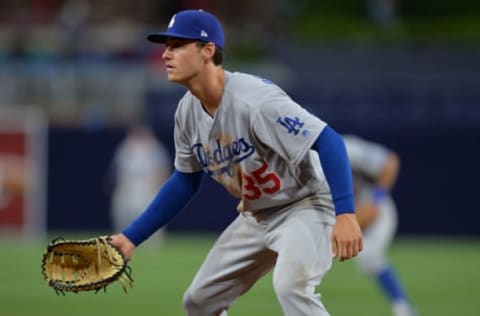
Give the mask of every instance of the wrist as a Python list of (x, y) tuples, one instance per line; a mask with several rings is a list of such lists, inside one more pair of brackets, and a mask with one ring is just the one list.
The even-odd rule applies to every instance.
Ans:
[(386, 187), (379, 186), (377, 185), (373, 190), (372, 197), (374, 202), (377, 203), (381, 202), (388, 194), (388, 189), (384, 188)]

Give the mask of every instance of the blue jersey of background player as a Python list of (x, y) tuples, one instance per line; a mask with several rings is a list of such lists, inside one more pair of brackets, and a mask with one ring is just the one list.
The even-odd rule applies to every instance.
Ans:
[[(350, 166), (342, 137), (324, 122), (307, 111), (295, 102), (280, 88), (271, 82), (248, 74), (225, 71), (222, 67), (224, 36), (222, 27), (216, 17), (202, 10), (186, 10), (173, 15), (166, 32), (153, 34), (147, 38), (153, 42), (165, 44), (164, 58), (168, 80), (184, 85), (188, 90), (180, 101), (175, 116), (175, 170), (145, 212), (120, 234), (112, 236), (112, 242), (129, 258), (137, 246), (176, 215), (198, 191), (203, 176), (208, 175), (239, 200), (238, 216), (217, 239), (184, 296), (184, 308), (187, 315), (225, 315), (233, 302), (252, 287), (258, 279), (273, 269), (273, 284), (275, 292), (285, 315), (300, 316), (329, 315), (315, 290), (331, 266), (333, 257), (345, 260), (356, 256), (363, 249), (361, 231), (354, 213), (353, 190)], [(202, 206), (198, 211), (207, 212), (209, 206)], [(212, 203), (211, 207), (221, 207)]]
[(388, 261), (387, 254), (397, 228), (397, 210), (390, 193), (396, 182), (400, 167), (400, 160), (396, 153), (382, 145), (366, 140), (354, 135), (345, 135), (344, 139), (353, 173), (356, 210), (356, 215), (363, 232), (364, 242), (364, 249), (357, 259), (360, 267), (366, 274), (374, 280), (391, 303), (393, 315), (398, 316), (412, 316), (416, 314), (397, 275)]

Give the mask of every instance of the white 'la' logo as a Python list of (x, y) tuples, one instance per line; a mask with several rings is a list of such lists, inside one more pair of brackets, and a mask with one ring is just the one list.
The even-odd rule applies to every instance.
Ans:
[(201, 35), (200, 33), (201, 37), (208, 37), (208, 33), (203, 30), (201, 30)]
[(171, 19), (169, 23), (168, 28), (174, 27), (173, 26), (175, 22), (175, 14)]

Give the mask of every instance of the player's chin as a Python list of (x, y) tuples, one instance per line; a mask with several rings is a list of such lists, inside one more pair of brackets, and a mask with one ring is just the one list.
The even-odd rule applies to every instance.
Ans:
[(170, 72), (167, 72), (167, 78), (169, 81), (176, 82), (175, 78), (176, 76)]
[(184, 76), (175, 75), (171, 74), (170, 76), (170, 73), (167, 77), (169, 81), (175, 83), (188, 86), (189, 78)]
[(168, 81), (176, 83), (182, 83), (184, 81), (181, 76), (172, 72), (168, 72), (167, 75), (167, 77)]

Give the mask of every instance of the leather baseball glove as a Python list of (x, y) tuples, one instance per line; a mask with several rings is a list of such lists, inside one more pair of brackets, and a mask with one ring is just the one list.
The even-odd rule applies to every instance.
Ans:
[(117, 280), (121, 283), (123, 289), (127, 294), (127, 287), (133, 287), (133, 280), (131, 277), (131, 269), (128, 265), (122, 253), (114, 246), (110, 243), (108, 235), (84, 240), (65, 240), (61, 237), (56, 239), (49, 243), (47, 248), (44, 253), (42, 261), (42, 273), (46, 282), (55, 290), (57, 294), (64, 294), (64, 292), (95, 291), (97, 292), (103, 288), (106, 292), (106, 287)]

